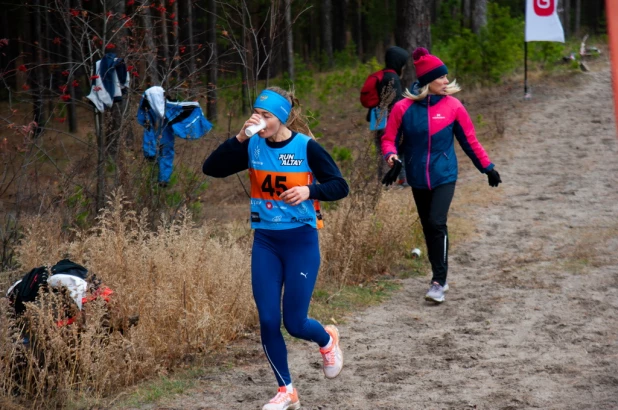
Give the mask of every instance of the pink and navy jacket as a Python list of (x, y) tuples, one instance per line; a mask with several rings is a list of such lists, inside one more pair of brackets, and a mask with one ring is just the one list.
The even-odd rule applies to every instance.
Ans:
[(393, 154), (398, 154), (397, 145), (404, 158), (407, 182), (414, 188), (430, 190), (440, 185), (457, 181), (458, 165), (454, 147), (454, 135), (462, 148), (480, 172), (486, 173), (494, 167), (484, 149), (476, 137), (474, 127), (469, 115), (460, 101), (452, 96), (428, 95), (425, 99), (418, 101), (405, 98), (395, 104), (389, 116), (381, 144), (382, 152), (386, 159)]

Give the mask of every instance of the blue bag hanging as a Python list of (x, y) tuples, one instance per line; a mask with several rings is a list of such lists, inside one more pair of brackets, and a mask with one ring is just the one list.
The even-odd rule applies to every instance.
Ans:
[(386, 110), (382, 111), (377, 107), (375, 107), (370, 110), (370, 131), (376, 131), (385, 129), (387, 121), (388, 113)]

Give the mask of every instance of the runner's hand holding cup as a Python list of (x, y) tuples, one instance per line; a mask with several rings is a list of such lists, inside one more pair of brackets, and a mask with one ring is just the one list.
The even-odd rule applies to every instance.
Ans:
[(264, 119), (258, 114), (254, 113), (244, 124), (238, 135), (235, 137), (241, 142), (252, 136), (257, 134), (266, 127), (266, 123)]
[(241, 143), (254, 135), (258, 135), (259, 137), (259, 132), (266, 128), (266, 123), (264, 119), (259, 114), (255, 113), (243, 124), (243, 126), (236, 137)]
[(250, 126), (245, 129), (245, 136), (250, 137), (256, 134), (260, 131), (266, 128), (266, 123), (264, 120), (260, 118), (260, 123), (256, 124)]

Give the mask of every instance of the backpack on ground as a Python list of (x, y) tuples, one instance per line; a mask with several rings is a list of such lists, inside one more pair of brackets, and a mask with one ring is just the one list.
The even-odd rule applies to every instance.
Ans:
[(393, 70), (389, 69), (383, 69), (369, 75), (366, 79), (364, 84), (361, 90), (360, 97), (360, 101), (362, 105), (366, 108), (373, 108), (378, 106), (380, 102), (380, 96), (378, 92), (378, 84), (382, 81), (385, 72), (397, 73)]
[[(72, 281), (81, 284), (80, 291), (85, 291), (85, 280), (88, 274), (88, 270), (84, 267), (68, 259), (62, 259), (48, 270), (46, 266), (41, 266), (33, 269), (29, 272), (21, 279), (12, 285), (7, 292), (7, 296), (10, 302), (14, 307), (16, 316), (20, 316), (26, 309), (25, 303), (34, 302), (41, 289), (47, 286), (51, 277), (56, 276), (56, 280), (49, 284), (53, 287), (64, 285), (72, 291), (70, 280), (61, 280), (68, 275), (79, 279)], [(76, 302), (81, 310), (81, 297)]]
[(8, 290), (7, 295), (15, 310), (16, 315), (21, 315), (26, 309), (24, 303), (35, 301), (40, 289), (47, 285), (48, 276), (49, 276), (46, 266), (41, 266), (33, 269), (25, 275), (22, 279), (17, 282)]

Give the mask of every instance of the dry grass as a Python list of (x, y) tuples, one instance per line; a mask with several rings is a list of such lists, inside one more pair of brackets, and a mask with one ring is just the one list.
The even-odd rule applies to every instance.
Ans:
[[(53, 311), (45, 300), (29, 308), (27, 317), (31, 333), (38, 335), (35, 350), (16, 350), (15, 335), (4, 334), (0, 354), (2, 358), (4, 395), (17, 389), (25, 399), (64, 402), (71, 394), (87, 392), (92, 395), (103, 395), (169, 368), (191, 355), (213, 349), (234, 338), (244, 329), (256, 321), (256, 313), (251, 295), (249, 275), (249, 250), (247, 238), (218, 234), (206, 224), (199, 228), (192, 225), (190, 215), (185, 213), (174, 222), (165, 223), (155, 232), (147, 230), (147, 215), (125, 210), (122, 194), (113, 196), (94, 229), (77, 234), (73, 241), (64, 241), (58, 235), (57, 221), (33, 217), (18, 253), (22, 266), (37, 266), (49, 263), (67, 255), (86, 266), (114, 290), (112, 313), (121, 321), (133, 314), (139, 314), (139, 324), (122, 334), (118, 332), (108, 333), (102, 324), (103, 307), (88, 307), (86, 324), (78, 333), (77, 326), (56, 328)], [(18, 378), (11, 377), (11, 369), (25, 359), (25, 369)], [(37, 358), (38, 352), (44, 352), (44, 366)], [(8, 315), (8, 305), (2, 305), (3, 318)]]
[(416, 217), (414, 208), (410, 208), (411, 195), (406, 189), (405, 196), (392, 194), (394, 192), (380, 192), (381, 198), (375, 209), (363, 209), (365, 205), (361, 198), (353, 197), (344, 202), (333, 212), (329, 214), (329, 221), (321, 236), (321, 246), (323, 261), (322, 278), (341, 284), (362, 282), (372, 279), (376, 274), (388, 271), (394, 262), (403, 256), (413, 235)]
[(419, 226), (414, 224), (416, 217), (410, 190), (400, 191), (393, 187), (386, 192), (377, 179), (377, 157), (371, 133), (364, 130), (363, 138), (352, 147), (353, 161), (342, 166), (350, 187), (350, 195), (329, 212), (320, 238), (321, 242), (322, 265), (321, 280), (341, 285), (368, 281), (389, 270), (395, 261), (404, 255), (413, 237), (420, 232)]
[[(256, 324), (257, 316), (250, 290), (250, 231), (237, 223), (223, 226), (206, 221), (202, 226), (195, 226), (186, 209), (173, 221), (162, 221), (157, 231), (150, 230), (148, 210), (138, 213), (127, 207), (125, 198), (120, 191), (112, 196), (94, 229), (62, 234), (61, 218), (35, 217), (28, 220), (24, 239), (16, 250), (21, 266), (49, 265), (66, 256), (86, 266), (114, 291), (111, 311), (115, 321), (125, 325), (128, 317), (139, 314), (139, 324), (121, 333), (107, 331), (104, 318), (109, 306), (88, 305), (85, 324), (57, 328), (58, 314), (54, 308), (60, 302), (43, 299), (28, 308), (26, 333), (38, 335), (32, 349), (27, 349), (19, 343), (19, 336), (6, 330), (16, 327), (9, 320), (9, 307), (5, 303), (0, 309), (3, 316), (0, 353), (2, 394), (18, 392), (20, 397), (41, 406), (54, 407), (83, 394), (100, 397), (154, 375), (164, 373), (185, 360), (218, 348)], [(413, 218), (409, 192), (403, 196), (383, 191), (372, 177), (363, 176), (373, 188), (354, 190), (351, 196), (326, 213), (327, 224), (321, 235), (323, 262), (320, 282), (338, 286), (370, 280), (385, 270), (404, 253), (412, 231)]]

